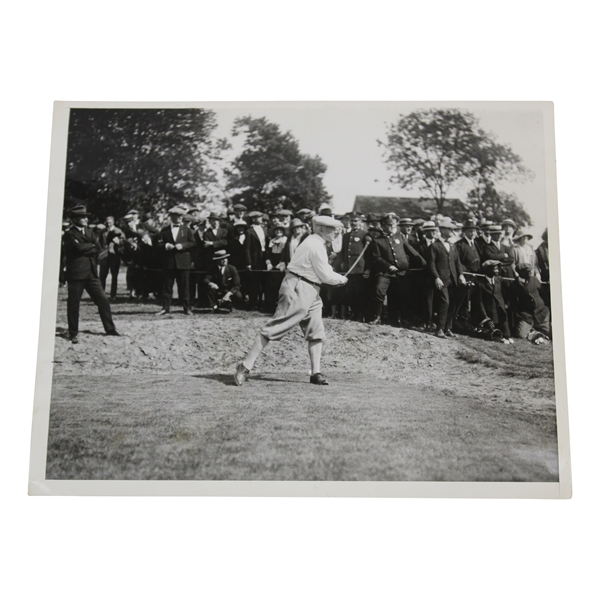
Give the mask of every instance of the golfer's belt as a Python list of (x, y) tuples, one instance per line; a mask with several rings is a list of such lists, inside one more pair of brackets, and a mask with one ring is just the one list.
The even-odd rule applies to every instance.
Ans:
[(287, 275), (288, 274), (308, 283), (312, 285), (318, 289), (320, 289), (321, 285), (310, 280), (305, 277), (302, 276), (297, 274), (290, 271), (287, 271)]

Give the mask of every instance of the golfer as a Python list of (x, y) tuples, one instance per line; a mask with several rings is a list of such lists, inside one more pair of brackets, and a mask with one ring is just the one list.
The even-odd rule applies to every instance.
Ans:
[(327, 381), (321, 373), (321, 362), (322, 345), (325, 335), (322, 317), (322, 302), (320, 298), (320, 286), (324, 283), (330, 285), (339, 286), (347, 283), (347, 277), (334, 272), (328, 261), (325, 244), (334, 240), (342, 230), (342, 223), (329, 216), (316, 216), (312, 219), (313, 231), (296, 249), (288, 265), (285, 277), (280, 288), (277, 308), (275, 314), (263, 327), (244, 360), (238, 364), (234, 375), (235, 383), (239, 386), (244, 383), (261, 352), (271, 340), (280, 340), (295, 326), (299, 324), (308, 343), (308, 349), (311, 365), (310, 384), (327, 385)]

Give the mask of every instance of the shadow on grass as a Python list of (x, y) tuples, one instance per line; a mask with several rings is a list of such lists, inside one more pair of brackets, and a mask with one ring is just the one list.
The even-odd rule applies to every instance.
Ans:
[[(202, 374), (192, 375), (194, 378), (211, 380), (222, 383), (227, 386), (236, 386), (234, 381), (233, 374), (224, 374), (216, 373), (214, 374)], [(288, 384), (308, 384), (308, 381), (289, 380), (289, 379), (276, 378), (276, 375), (252, 375), (248, 381), (276, 382)]]
[(227, 386), (236, 386), (234, 381), (233, 374), (199, 374), (197, 375), (192, 375), (194, 378), (211, 380), (219, 382)]

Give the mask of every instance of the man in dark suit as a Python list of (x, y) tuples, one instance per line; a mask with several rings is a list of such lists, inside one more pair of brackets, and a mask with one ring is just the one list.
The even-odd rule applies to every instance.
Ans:
[(228, 228), (223, 225), (221, 217), (217, 213), (213, 212), (208, 217), (207, 224), (203, 236), (204, 249), (206, 253), (205, 259), (207, 266), (211, 264), (212, 258), (215, 252), (221, 250), (226, 249), (228, 244)]
[(438, 226), (441, 236), (430, 244), (428, 248), (427, 265), (430, 275), (429, 283), (430, 287), (429, 295), (432, 294), (437, 303), (436, 337), (444, 338), (453, 336), (452, 329), (453, 319), (458, 306), (458, 284), (467, 285), (463, 274), (463, 270), (456, 247), (447, 242), (455, 227), (449, 218), (440, 220)]
[(399, 326), (402, 317), (405, 318), (409, 299), (409, 288), (405, 278), (410, 267), (421, 267), (425, 265), (425, 260), (405, 239), (398, 229), (399, 218), (393, 213), (389, 213), (381, 220), (382, 234), (372, 242), (372, 265), (375, 278), (375, 285), (374, 310), (372, 324), (380, 324), (384, 301), (386, 296), (388, 300), (389, 321), (392, 326)]
[(501, 225), (492, 225), (487, 228), (487, 232), (489, 237), (488, 241), (481, 243), (481, 260), (483, 263), (490, 260), (496, 260), (501, 263), (500, 270), (501, 277), (514, 277), (514, 272), (513, 268), (514, 260), (513, 252), (511, 248), (501, 242), (503, 231)]
[(215, 311), (220, 307), (232, 311), (233, 306), (238, 307), (243, 304), (243, 297), (240, 290), (241, 284), (239, 275), (237, 269), (233, 266), (228, 264), (229, 254), (224, 250), (218, 250), (214, 253), (213, 262), (208, 273), (204, 279), (204, 292), (206, 296), (208, 305)]
[(88, 214), (84, 205), (77, 205), (69, 212), (72, 223), (70, 228), (66, 230), (63, 237), (66, 261), (66, 277), (68, 284), (67, 315), (68, 321), (69, 337), (72, 343), (79, 343), (78, 332), (80, 303), (83, 291), (87, 292), (98, 308), (99, 314), (107, 335), (119, 336), (113, 321), (109, 302), (104, 291), (98, 275), (97, 258), (100, 251), (100, 246), (95, 236), (88, 228)]
[(100, 276), (103, 288), (105, 289), (108, 272), (111, 276), (111, 282), (110, 299), (115, 300), (117, 293), (118, 277), (121, 261), (121, 257), (122, 231), (115, 226), (115, 221), (113, 216), (107, 216), (105, 220), (106, 229), (102, 232), (103, 240), (103, 244), (107, 252), (106, 260), (100, 270)]
[(193, 238), (193, 232), (180, 221), (184, 211), (177, 206), (169, 210), (171, 223), (162, 229), (158, 235), (157, 246), (163, 251), (164, 267), (163, 300), (163, 308), (157, 315), (169, 314), (171, 305), (174, 282), (176, 279), (179, 297), (183, 306), (184, 315), (190, 315), (189, 284), (189, 277), (191, 266), (191, 252), (195, 246), (195, 242)]
[[(475, 274), (479, 273), (481, 264), (480, 252), (475, 241), (477, 233), (476, 223), (470, 219), (465, 222), (463, 229), (463, 235), (455, 244), (463, 269), (464, 273), (470, 273)], [(468, 328), (471, 310), (471, 303), (473, 288), (477, 285), (477, 276), (468, 277), (469, 281), (469, 285), (460, 287), (457, 312), (458, 316), (462, 321), (464, 328)]]
[(253, 211), (248, 215), (252, 222), (245, 235), (244, 246), (246, 261), (246, 269), (248, 272), (248, 281), (249, 309), (252, 310), (256, 309), (261, 298), (263, 289), (262, 280), (263, 273), (259, 272), (266, 269), (265, 255), (267, 244), (266, 234), (263, 225), (263, 214), (257, 211)]

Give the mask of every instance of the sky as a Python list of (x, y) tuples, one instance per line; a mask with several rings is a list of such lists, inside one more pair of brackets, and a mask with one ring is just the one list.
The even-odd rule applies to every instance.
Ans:
[[(545, 152), (543, 114), (537, 103), (503, 103), (346, 102), (224, 102), (200, 104), (216, 111), (218, 122), (217, 136), (229, 138), (234, 118), (239, 116), (266, 117), (269, 121), (279, 124), (283, 131), (290, 131), (298, 141), (302, 152), (320, 156), (328, 168), (323, 178), (328, 192), (333, 196), (332, 203), (335, 212), (342, 213), (352, 209), (356, 195), (420, 197), (421, 191), (404, 189), (389, 183), (390, 172), (384, 163), (383, 148), (378, 146), (377, 139), (385, 141), (388, 124), (396, 122), (399, 117), (420, 108), (445, 107), (465, 108), (474, 114), (483, 129), (494, 134), (499, 142), (510, 146), (522, 158), (524, 163), (535, 175), (531, 182), (499, 182), (498, 190), (515, 193), (533, 220), (532, 231), (537, 239), (546, 226)], [(451, 188), (448, 197), (465, 198), (469, 188), (464, 185)], [(241, 139), (230, 140), (234, 143), (233, 155), (239, 151)]]

